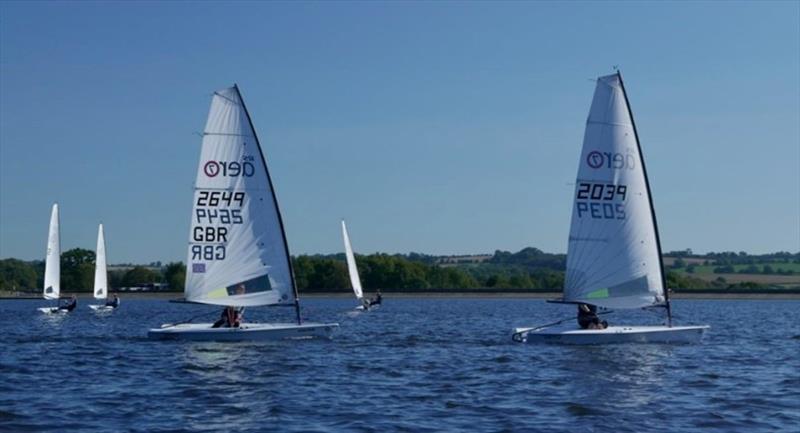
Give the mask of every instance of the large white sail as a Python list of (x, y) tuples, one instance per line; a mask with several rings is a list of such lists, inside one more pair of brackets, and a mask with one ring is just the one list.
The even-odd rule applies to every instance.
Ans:
[(587, 123), (575, 190), (568, 250), (564, 296), (565, 301), (586, 303), (609, 308), (635, 308), (664, 303), (665, 298), (659, 247), (643, 161), (620, 74), (615, 74), (598, 78)]
[(363, 298), (363, 293), (354, 255), (349, 237), (344, 220), (341, 221), (344, 244), (345, 248), (345, 252), (349, 275), (352, 287), (358, 300)]
[(57, 299), (61, 294), (61, 236), (59, 231), (58, 210), (58, 203), (54, 203), (53, 209), (50, 213), (50, 229), (47, 235), (47, 254), (44, 264), (44, 292), (43, 294), (45, 299)]
[(248, 306), (295, 303), (294, 282), (279, 211), (264, 157), (238, 88), (234, 86), (214, 93), (202, 142), (202, 147), (195, 185), (187, 261), (185, 296), (190, 301), (219, 305)]
[(58, 204), (57, 203), (52, 206), (51, 217), (49, 227), (48, 240), (45, 267), (44, 284), (43, 295), (45, 299), (58, 299), (60, 295), (60, 239), (59, 216)]
[(94, 298), (99, 299), (107, 299), (107, 271), (105, 245), (103, 225), (101, 223), (98, 228), (98, 232), (96, 252), (96, 263), (94, 279)]

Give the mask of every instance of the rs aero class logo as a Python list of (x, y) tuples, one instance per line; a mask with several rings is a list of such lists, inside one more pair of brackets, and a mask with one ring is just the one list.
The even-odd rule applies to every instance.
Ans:
[(604, 168), (623, 169), (627, 169), (631, 170), (635, 168), (636, 160), (635, 155), (628, 151), (624, 153), (592, 151), (587, 154), (586, 161), (589, 166), (594, 169)]
[(206, 162), (203, 167), (205, 175), (212, 178), (217, 176), (228, 177), (252, 177), (255, 171), (254, 160), (253, 156), (244, 156), (242, 161), (217, 161), (211, 160)]

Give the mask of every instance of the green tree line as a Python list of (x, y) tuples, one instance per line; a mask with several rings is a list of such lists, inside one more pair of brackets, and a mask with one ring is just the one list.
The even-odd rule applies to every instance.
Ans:
[[(366, 289), (399, 290), (403, 291), (493, 289), (557, 291), (563, 287), (566, 258), (565, 254), (550, 254), (535, 248), (527, 248), (515, 253), (499, 250), (489, 259), (479, 263), (440, 264), (437, 257), (416, 253), (405, 255), (374, 254), (357, 256), (357, 265), (362, 284)], [(350, 291), (350, 284), (344, 254), (329, 255), (302, 255), (292, 258), (298, 288), (303, 291)], [(126, 287), (143, 286), (154, 283), (167, 283), (172, 291), (183, 291), (186, 269), (183, 263), (175, 262), (159, 267), (135, 266), (108, 272), (110, 290)], [(61, 290), (72, 292), (91, 291), (93, 285), (95, 256), (92, 251), (77, 248), (64, 252), (61, 258)], [(13, 291), (37, 291), (43, 286), (44, 261), (26, 262), (11, 258), (0, 261), (0, 290)], [(669, 270), (666, 283), (673, 289), (686, 290), (706, 289), (719, 290), (742, 289), (765, 289), (769, 286), (756, 283), (729, 284), (722, 278), (708, 281)]]
[[(137, 287), (155, 283), (168, 283), (173, 290), (183, 290), (185, 271), (185, 267), (181, 262), (167, 264), (160, 268), (153, 269), (142, 266), (135, 266), (122, 270), (108, 270), (108, 285), (111, 290), (127, 287)], [(95, 260), (95, 252), (79, 248), (75, 248), (61, 254), (61, 278), (60, 283), (62, 291), (75, 292), (91, 292), (94, 284)], [(29, 292), (40, 290), (43, 286), (45, 263), (41, 261), (26, 262), (17, 259), (9, 258), (0, 261), (0, 290)]]

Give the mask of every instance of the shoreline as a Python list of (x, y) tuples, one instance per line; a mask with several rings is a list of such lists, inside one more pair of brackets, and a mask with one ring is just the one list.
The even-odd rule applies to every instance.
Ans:
[[(561, 292), (473, 292), (469, 291), (457, 292), (405, 292), (383, 291), (384, 297), (393, 298), (431, 298), (450, 299), (457, 298), (476, 299), (499, 298), (537, 299), (557, 299), (561, 296)], [(692, 293), (671, 293), (672, 300), (693, 299), (734, 300), (800, 300), (800, 292), (785, 293)], [(183, 292), (111, 292), (111, 294), (118, 294), (121, 299), (144, 300), (167, 300), (183, 298)], [(338, 298), (349, 299), (354, 297), (352, 293), (338, 291), (334, 292), (322, 292), (300, 293), (300, 298), (320, 299), (325, 298)], [(21, 293), (0, 291), (0, 300), (43, 300), (38, 293)], [(93, 299), (91, 292), (64, 292), (63, 296), (68, 297), (74, 294), (81, 300)]]

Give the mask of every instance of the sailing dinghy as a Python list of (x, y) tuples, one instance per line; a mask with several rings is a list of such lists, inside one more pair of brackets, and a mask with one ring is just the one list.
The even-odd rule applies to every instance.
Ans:
[(201, 155), (195, 184), (185, 283), (185, 297), (188, 302), (236, 308), (239, 315), (244, 307), (267, 306), (294, 306), (297, 323), (262, 324), (246, 322), (237, 327), (212, 327), (211, 323), (196, 324), (192, 323), (168, 324), (148, 331), (149, 338), (223, 341), (270, 340), (291, 338), (329, 337), (337, 327), (338, 323), (305, 323), (301, 321), (299, 299), (279, 207), (263, 153), (238, 87), (234, 86), (214, 93), (203, 137)]
[(108, 296), (107, 273), (105, 246), (103, 225), (99, 223), (96, 253), (96, 263), (94, 281), (94, 298), (104, 303), (102, 304), (89, 305), (90, 308), (96, 311), (112, 311), (119, 306), (108, 305), (106, 302)]
[(344, 219), (341, 223), (344, 246), (345, 246), (345, 253), (349, 276), (352, 288), (358, 301), (360, 302), (360, 305), (355, 308), (358, 310), (367, 310), (379, 307), (379, 304), (372, 307), (369, 306), (369, 301), (363, 299), (363, 292), (354, 255)]
[[(59, 215), (58, 203), (54, 203), (52, 207), (49, 227), (47, 248), (45, 266), (43, 297), (46, 300), (53, 300), (58, 301), (60, 297), (60, 238)], [(57, 307), (44, 307), (38, 308), (39, 311), (49, 314), (60, 314), (67, 313), (69, 310), (61, 309)]]
[(618, 72), (598, 79), (587, 123), (574, 196), (563, 299), (555, 302), (570, 304), (586, 304), (602, 308), (625, 309), (664, 307), (666, 314), (666, 324), (662, 326), (610, 326), (604, 329), (580, 329), (574, 319), (540, 327), (514, 329), (512, 337), (516, 342), (537, 342), (571, 344), (642, 343), (689, 343), (699, 341), (708, 326), (673, 326), (670, 305), (661, 256), (661, 248), (644, 160), (621, 76)]

